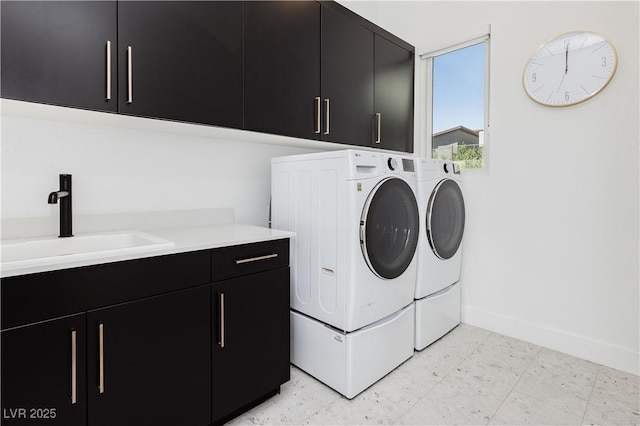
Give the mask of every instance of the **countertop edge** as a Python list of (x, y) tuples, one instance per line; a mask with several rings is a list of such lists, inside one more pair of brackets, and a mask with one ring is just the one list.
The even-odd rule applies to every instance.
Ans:
[(289, 238), (296, 237), (294, 232), (243, 224), (226, 224), (221, 225), (150, 230), (145, 232), (173, 242), (171, 246), (140, 252), (121, 254), (97, 253), (89, 258), (78, 259), (62, 256), (55, 258), (50, 258), (37, 264), (6, 269), (0, 265), (0, 278), (5, 278), (80, 267), (119, 262), (138, 259), (163, 256), (196, 251)]

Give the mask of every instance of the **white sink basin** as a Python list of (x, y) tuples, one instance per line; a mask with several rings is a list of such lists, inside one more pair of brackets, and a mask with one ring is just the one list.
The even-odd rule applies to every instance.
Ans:
[(91, 259), (102, 256), (142, 252), (172, 246), (173, 242), (148, 234), (137, 231), (121, 231), (123, 232), (82, 235), (65, 238), (50, 237), (38, 239), (20, 240), (8, 240), (2, 241), (0, 248), (1, 265), (3, 270), (19, 267), (24, 267), (49, 264), (64, 260), (72, 261), (76, 260)]

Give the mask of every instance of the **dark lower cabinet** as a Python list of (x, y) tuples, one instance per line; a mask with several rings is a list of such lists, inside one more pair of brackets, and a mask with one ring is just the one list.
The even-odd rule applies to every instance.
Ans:
[(278, 390), (280, 385), (289, 380), (290, 373), (289, 356), (289, 268), (282, 268), (223, 281), (212, 284), (212, 319), (214, 338), (212, 357), (213, 362), (212, 389), (213, 400), (212, 417), (214, 423), (220, 423), (241, 409), (262, 397)]
[(243, 119), (242, 58), (242, 3), (219, 1), (118, 1), (119, 112), (128, 114), (237, 128), (242, 128)]
[(210, 421), (211, 397), (210, 378), (211, 374), (210, 319), (210, 286), (206, 285), (195, 288), (93, 311), (87, 313), (88, 344), (88, 415), (89, 425), (117, 425), (121, 426), (162, 425), (208, 425)]
[(116, 1), (4, 1), (0, 3), (1, 59), (1, 94), (3, 98), (106, 111), (117, 111), (117, 63), (116, 59), (117, 37)]
[(376, 129), (376, 137), (373, 146), (380, 148), (408, 152), (413, 152), (413, 142), (414, 128), (413, 124), (414, 102), (414, 57), (413, 53), (380, 36), (375, 35), (375, 93)]
[(289, 378), (289, 239), (281, 239), (184, 253), (12, 277), (2, 279), (1, 384), (0, 422), (9, 425), (113, 426), (204, 426), (223, 421), (276, 393)]
[(33, 325), (2, 331), (2, 424), (31, 425), (47, 424), (66, 426), (88, 425), (209, 425), (211, 416), (210, 285), (189, 289)]
[(1, 424), (6, 425), (54, 425), (67, 426), (86, 425), (87, 402), (86, 397), (86, 316), (84, 313), (8, 330), (1, 331), (1, 381), (2, 403)]

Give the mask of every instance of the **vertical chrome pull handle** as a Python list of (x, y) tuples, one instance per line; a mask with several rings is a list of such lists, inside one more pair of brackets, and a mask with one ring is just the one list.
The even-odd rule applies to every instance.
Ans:
[(329, 98), (324, 99), (325, 105), (325, 119), (326, 117), (325, 125), (325, 129), (324, 134), (327, 135), (330, 133), (330, 121), (329, 123), (330, 117), (330, 102)]
[(98, 388), (100, 394), (104, 393), (105, 389), (104, 380), (105, 379), (104, 374), (104, 325), (99, 323), (98, 331), (99, 337), (98, 335), (99, 355), (99, 384)]
[(112, 81), (111, 74), (111, 42), (107, 40), (106, 45), (106, 100), (111, 100), (111, 79)]
[(321, 131), (321, 96), (320, 98), (319, 96), (315, 98), (316, 104), (316, 120), (315, 133), (320, 135)]
[(375, 142), (376, 144), (380, 144), (381, 142), (381, 113), (376, 113), (377, 129), (377, 136)]
[(132, 46), (128, 46), (127, 49), (127, 103), (130, 104), (133, 102), (132, 81)]
[(219, 313), (220, 335), (219, 333), (220, 338), (218, 343), (221, 348), (225, 348), (225, 308), (224, 293), (220, 292), (219, 295), (219, 307), (220, 305)]
[(71, 334), (71, 404), (76, 404), (77, 400), (77, 349), (76, 330), (71, 329)]

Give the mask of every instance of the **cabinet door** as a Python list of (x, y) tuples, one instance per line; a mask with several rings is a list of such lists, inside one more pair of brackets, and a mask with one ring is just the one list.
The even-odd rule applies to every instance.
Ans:
[(368, 29), (363, 27), (353, 20), (326, 7), (322, 7), (322, 24), (321, 83), (323, 110), (322, 140), (371, 147), (373, 134), (374, 52), (374, 34)]
[(277, 390), (280, 385), (289, 380), (290, 369), (289, 350), (289, 267), (269, 271), (215, 283), (212, 287), (213, 336), (217, 338), (213, 345), (212, 393), (213, 397), (213, 422), (217, 421), (271, 391)]
[(85, 314), (81, 314), (0, 332), (2, 349), (1, 359), (2, 425), (26, 425), (39, 424), (70, 426), (86, 424), (86, 347)]
[(166, 1), (118, 1), (119, 74), (120, 82), (120, 113), (237, 128), (242, 128), (242, 2)]
[[(1, 1), (1, 96), (5, 98), (106, 111), (117, 111), (116, 62), (115, 53), (117, 37), (116, 1)], [(108, 80), (111, 85), (111, 100), (108, 100)], [(113, 57), (108, 67), (108, 54)], [(110, 40), (111, 50), (106, 47)]]
[(251, 1), (244, 4), (244, 52), (245, 74), (244, 79), (245, 101), (245, 129), (250, 130), (310, 139), (319, 139), (319, 125), (317, 119), (318, 112), (315, 98), (320, 96), (320, 6), (317, 2), (303, 1)]
[(376, 35), (375, 40), (375, 112), (380, 115), (375, 118), (381, 122), (376, 124), (376, 142), (374, 146), (386, 149), (409, 152), (413, 152), (413, 125), (414, 103), (414, 58), (412, 53), (384, 38)]
[(88, 345), (88, 399), (89, 411), (88, 420), (90, 425), (205, 425), (211, 422), (211, 382), (210, 285), (193, 288), (94, 311), (87, 313)]

